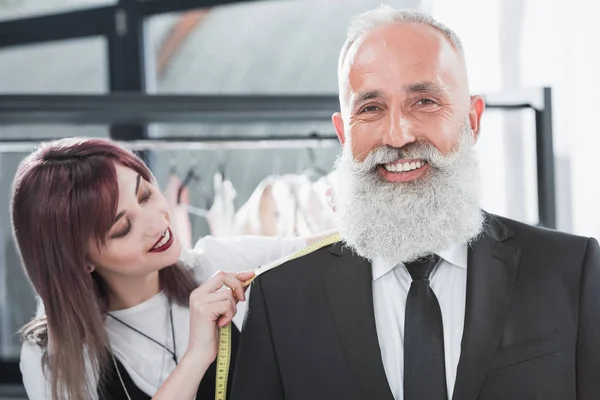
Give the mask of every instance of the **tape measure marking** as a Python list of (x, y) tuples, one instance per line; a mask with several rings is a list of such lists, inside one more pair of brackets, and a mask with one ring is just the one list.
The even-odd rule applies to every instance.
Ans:
[[(219, 339), (217, 359), (216, 384), (215, 391), (215, 400), (225, 400), (227, 391), (227, 381), (229, 373), (231, 352), (231, 323), (219, 329)], [(255, 271), (255, 275), (243, 284), (246, 288), (255, 278), (266, 272), (295, 259), (302, 257), (325, 247), (341, 241), (340, 234), (336, 234), (320, 241), (308, 246), (297, 252), (260, 267)]]
[(229, 373), (231, 350), (231, 326), (229, 324), (219, 330), (219, 337), (216, 372), (215, 400), (225, 400), (227, 389), (227, 381)]

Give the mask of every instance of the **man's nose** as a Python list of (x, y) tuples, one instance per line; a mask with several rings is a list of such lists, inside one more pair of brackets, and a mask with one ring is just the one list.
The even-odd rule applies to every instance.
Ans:
[(391, 147), (400, 148), (409, 143), (412, 143), (416, 141), (415, 135), (413, 134), (410, 120), (399, 112), (390, 114), (387, 129), (384, 130), (384, 134), (382, 140), (383, 144)]

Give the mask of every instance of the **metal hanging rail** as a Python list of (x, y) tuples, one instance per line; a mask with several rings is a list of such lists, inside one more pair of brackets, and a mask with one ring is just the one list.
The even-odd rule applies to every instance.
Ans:
[[(285, 137), (265, 137), (243, 138), (239, 137), (217, 138), (175, 138), (153, 139), (137, 141), (116, 141), (125, 147), (135, 151), (207, 151), (230, 150), (285, 149), (324, 148), (339, 147), (338, 137), (334, 135), (323, 135), (308, 137), (295, 136)], [(16, 153), (33, 151), (43, 142), (54, 140), (54, 138), (45, 139), (17, 140), (12, 141), (0, 140), (0, 153)]]
[(246, 96), (224, 95), (206, 96), (172, 95), (153, 95), (129, 93), (119, 93), (102, 95), (0, 95), (0, 125), (23, 124), (47, 124), (74, 125), (87, 124), (126, 125), (160, 123), (225, 123), (229, 124), (263, 122), (282, 122), (331, 121), (331, 115), (339, 109), (339, 101), (337, 96), (268, 96), (256, 95)]
[[(116, 93), (103, 95), (0, 95), (0, 125), (25, 124), (45, 124), (76, 125), (87, 124), (126, 125), (160, 123), (225, 123), (229, 124), (263, 122), (329, 122), (333, 113), (339, 111), (339, 99), (337, 95), (153, 95), (133, 93)], [(487, 107), (493, 109), (532, 109), (543, 112), (545, 106), (541, 90), (515, 92), (511, 94), (486, 94)]]

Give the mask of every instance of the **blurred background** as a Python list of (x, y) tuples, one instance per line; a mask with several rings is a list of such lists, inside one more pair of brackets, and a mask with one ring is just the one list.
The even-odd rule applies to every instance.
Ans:
[[(0, 398), (23, 398), (18, 361), (20, 346), (16, 331), (35, 314), (35, 295), (22, 271), (11, 236), (8, 206), (10, 187), (18, 162), (42, 140), (73, 136), (111, 137), (123, 142), (147, 160), (177, 215), (178, 228), (188, 247), (204, 235), (227, 236), (236, 234), (301, 235), (330, 227), (327, 191), (334, 177), (329, 173), (340, 149), (329, 117), (337, 110), (337, 59), (349, 20), (355, 14), (380, 5), (381, 0), (280, 0), (260, 1), (206, 0), (0, 0)], [(597, 44), (600, 1), (590, 0), (386, 0), (388, 5), (425, 11), (453, 29), (464, 43), (472, 93), (485, 95), (488, 104), (477, 149), (484, 183), (481, 202), (486, 210), (530, 223), (588, 236), (600, 237), (600, 184), (595, 183), (593, 164), (600, 142), (596, 120), (600, 87), (600, 48)]]

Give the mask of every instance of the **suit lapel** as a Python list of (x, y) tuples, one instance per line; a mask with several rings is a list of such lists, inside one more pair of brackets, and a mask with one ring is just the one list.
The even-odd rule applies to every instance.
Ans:
[(385, 375), (376, 329), (373, 304), (371, 267), (368, 261), (351, 253), (349, 249), (343, 247), (343, 243), (337, 243), (330, 248), (331, 260), (322, 270), (322, 276), (333, 320), (338, 330), (346, 358), (368, 399), (387, 400), (394, 400)]
[(476, 400), (497, 348), (508, 316), (519, 267), (520, 250), (501, 242), (512, 236), (512, 232), (493, 216), (487, 215), (484, 232), (476, 242), (470, 247), (468, 257), (466, 309), (464, 330), (453, 398), (457, 400)]

